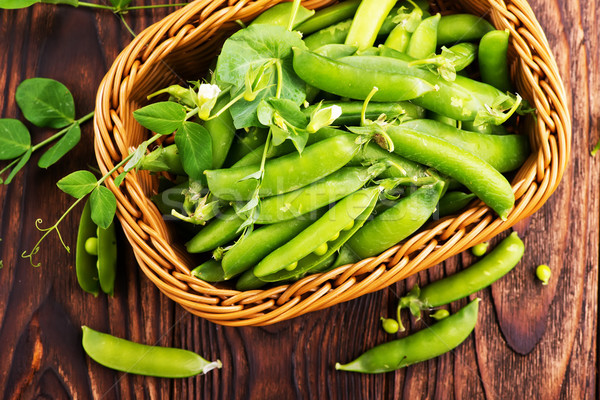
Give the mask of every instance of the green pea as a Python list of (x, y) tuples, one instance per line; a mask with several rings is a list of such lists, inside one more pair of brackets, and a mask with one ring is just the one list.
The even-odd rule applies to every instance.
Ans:
[(473, 255), (477, 257), (482, 257), (487, 251), (489, 244), (488, 242), (483, 242), (473, 246), (471, 250)]
[(430, 313), (430, 317), (435, 318), (433, 319), (439, 320), (443, 319), (449, 316), (450, 314), (448, 310), (444, 309), (440, 309), (435, 312), (431, 314)]
[(85, 245), (85, 250), (88, 254), (96, 256), (98, 255), (98, 241), (97, 237), (91, 237), (86, 240)]
[(338, 239), (340, 235), (340, 232), (338, 232), (332, 236), (329, 240), (330, 241), (334, 241)]
[(389, 318), (385, 318), (381, 317), (381, 319), (382, 327), (385, 332), (389, 334), (393, 334), (397, 333), (399, 329), (399, 325), (397, 321), (393, 319)]
[(291, 271), (295, 270), (298, 265), (298, 261), (296, 261), (290, 264), (285, 267), (285, 270), (290, 271)]
[(344, 231), (348, 231), (354, 227), (355, 222), (353, 221), (352, 220), (349, 224), (342, 229)]
[(541, 281), (543, 285), (548, 285), (550, 277), (551, 277), (551, 270), (549, 266), (544, 264), (543, 265), (539, 265), (536, 269), (536, 274), (537, 278)]
[[(327, 253), (328, 247), (327, 243), (323, 243), (314, 250), (314, 253), (319, 256), (321, 256)], [(339, 234), (338, 235), (339, 237)]]

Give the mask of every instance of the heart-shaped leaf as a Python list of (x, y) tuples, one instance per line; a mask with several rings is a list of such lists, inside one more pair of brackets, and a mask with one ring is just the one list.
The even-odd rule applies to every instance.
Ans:
[(100, 227), (100, 228), (107, 229), (113, 220), (116, 210), (116, 199), (113, 193), (109, 189), (104, 186), (98, 186), (93, 191), (90, 197), (91, 213), (91, 217), (94, 223)]
[(23, 81), (18, 87), (15, 96), (15, 98), (25, 118), (33, 124), (40, 127), (62, 128), (74, 122), (75, 112), (75, 108), (73, 98), (66, 86), (59, 82), (51, 79), (43, 78), (34, 78)]
[(0, 160), (7, 160), (15, 158), (26, 152), (31, 146), (30, 133), (23, 123), (15, 119), (0, 119)]
[(81, 136), (81, 130), (79, 124), (75, 122), (69, 129), (62, 138), (58, 141), (39, 158), (38, 165), (41, 168), (47, 168), (55, 163), (79, 143)]
[(150, 130), (159, 134), (165, 135), (170, 134), (179, 129), (185, 120), (186, 116), (185, 108), (180, 104), (173, 102), (158, 102), (144, 107), (133, 112), (134, 117), (141, 125)]
[(184, 171), (187, 173), (191, 180), (201, 180), (204, 171), (211, 168), (212, 164), (212, 140), (209, 132), (202, 126), (196, 123), (190, 122), (184, 122), (182, 126), (176, 133), (175, 138), (175, 142), (179, 151)]
[(91, 192), (96, 187), (97, 183), (96, 177), (91, 172), (84, 170), (76, 171), (68, 175), (57, 182), (57, 186), (64, 192), (78, 199), (83, 197)]

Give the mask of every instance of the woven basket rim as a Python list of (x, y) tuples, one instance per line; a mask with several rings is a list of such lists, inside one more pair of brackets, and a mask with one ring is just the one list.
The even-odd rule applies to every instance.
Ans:
[[(321, 274), (310, 275), (297, 282), (272, 288), (242, 292), (217, 287), (190, 276), (190, 269), (183, 260), (185, 256), (170, 245), (164, 221), (145, 195), (147, 180), (143, 173), (130, 173), (121, 187), (113, 185), (118, 172), (106, 181), (106, 185), (118, 197), (117, 215), (142, 271), (166, 295), (194, 314), (223, 325), (267, 325), (337, 304), (383, 288), (436, 264), (480, 242), (486, 241), (539, 209), (555, 190), (566, 168), (571, 144), (571, 124), (564, 87), (548, 42), (528, 3), (522, 0), (463, 0), (461, 6), (479, 15), (485, 14), (497, 29), (507, 29), (511, 31), (509, 55), (512, 61), (514, 79), (520, 93), (529, 95), (531, 104), (537, 109), (537, 120), (528, 122), (532, 153), (511, 182), (516, 200), (515, 207), (504, 222), (499, 219), (480, 201), (459, 215), (449, 216), (427, 226), (406, 240), (377, 256)], [(119, 55), (102, 81), (97, 95), (94, 121), (96, 158), (103, 173), (109, 172), (128, 152), (127, 139), (131, 110), (131, 94), (146, 75), (152, 74), (150, 66), (161, 62), (177, 49), (190, 47), (215, 34), (218, 27), (239, 19), (249, 21), (263, 9), (282, 0), (234, 0), (224, 1), (196, 0), (144, 30)], [(334, 2), (329, 0), (310, 0), (302, 3), (310, 9)], [(444, 3), (438, 5), (441, 11), (446, 12)]]

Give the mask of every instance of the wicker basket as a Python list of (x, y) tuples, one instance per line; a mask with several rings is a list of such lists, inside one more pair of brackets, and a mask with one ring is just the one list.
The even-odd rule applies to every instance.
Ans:
[[(322, 274), (311, 275), (293, 284), (268, 289), (241, 292), (217, 287), (192, 277), (189, 272), (193, 267), (181, 245), (174, 244), (161, 214), (148, 197), (157, 191), (158, 179), (143, 171), (129, 174), (123, 185), (117, 188), (111, 178), (105, 182), (118, 198), (117, 215), (143, 272), (165, 294), (193, 314), (223, 325), (267, 325), (339, 303), (379, 290), (442, 261), (478, 243), (489, 239), (539, 209), (557, 187), (567, 163), (571, 138), (571, 125), (566, 96), (556, 63), (544, 34), (528, 4), (523, 0), (465, 0), (435, 5), (442, 13), (462, 10), (486, 17), (499, 29), (509, 29), (511, 33), (509, 56), (512, 74), (519, 93), (537, 108), (537, 119), (527, 118), (519, 128), (530, 136), (533, 152), (511, 182), (517, 203), (504, 223), (481, 202), (460, 214), (434, 222), (403, 242), (378, 256)], [(281, 0), (197, 0), (143, 31), (117, 58), (100, 85), (96, 103), (95, 140), (96, 156), (101, 169), (105, 173), (148, 136), (148, 132), (135, 122), (131, 112), (147, 104), (146, 95), (170, 84), (200, 77), (218, 53), (222, 43), (238, 26), (236, 20), (247, 21)], [(310, 0), (303, 3), (308, 9), (332, 4), (332, 0)]]

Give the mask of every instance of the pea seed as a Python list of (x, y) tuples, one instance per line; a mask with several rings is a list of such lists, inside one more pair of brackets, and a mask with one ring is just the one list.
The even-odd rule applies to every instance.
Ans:
[(487, 242), (483, 242), (476, 245), (472, 248), (472, 254), (478, 257), (481, 257), (486, 254), (488, 247), (489, 244)]
[(354, 221), (351, 221), (347, 226), (343, 228), (343, 231), (347, 231), (353, 228), (354, 224)]
[(330, 238), (330, 241), (334, 241), (338, 239), (340, 235), (340, 232), (338, 232)]
[(382, 326), (383, 330), (387, 333), (389, 334), (393, 334), (397, 333), (399, 329), (399, 325), (397, 321), (393, 319), (387, 318), (382, 318), (384, 317), (381, 318)]
[(98, 255), (98, 248), (97, 250), (98, 244), (98, 239), (95, 237), (91, 237), (86, 240), (85, 245), (85, 250), (88, 254), (93, 255)]
[(548, 265), (539, 265), (536, 269), (536, 274), (537, 278), (541, 281), (543, 285), (548, 285), (550, 277), (551, 277), (551, 270)]
[(297, 261), (294, 262), (285, 267), (286, 270), (291, 271), (295, 269), (297, 267), (298, 263)]
[(314, 253), (319, 256), (320, 256), (324, 255), (327, 251), (328, 250), (328, 246), (327, 243), (324, 243), (322, 244), (314, 250)]

